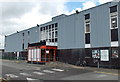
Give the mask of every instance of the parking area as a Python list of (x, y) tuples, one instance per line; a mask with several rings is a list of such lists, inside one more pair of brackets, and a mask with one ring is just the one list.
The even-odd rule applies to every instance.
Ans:
[(20, 81), (27, 80), (34, 80), (32, 81), (37, 80), (42, 81), (47, 80), (51, 81), (52, 80), (87, 80), (85, 81), (90, 80), (100, 80), (98, 81), (105, 80), (113, 80), (117, 81), (118, 79), (118, 70), (112, 69), (108, 69), (98, 68), (100, 69), (93, 67), (84, 67), (76, 66), (72, 65), (59, 62), (54, 62), (48, 63), (44, 65), (36, 64), (29, 64), (23, 61), (14, 61), (6, 60), (2, 60), (2, 65), (1, 63), (2, 69), (2, 78), (13, 80), (22, 80)]

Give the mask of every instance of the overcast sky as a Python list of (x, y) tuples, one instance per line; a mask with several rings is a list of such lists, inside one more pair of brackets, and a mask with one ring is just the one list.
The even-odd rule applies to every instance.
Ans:
[(37, 25), (38, 24), (42, 24), (51, 20), (52, 17), (62, 14), (66, 14), (68, 15), (74, 13), (76, 9), (80, 11), (96, 6), (100, 4), (102, 4), (113, 0), (0, 0), (0, 32), (0, 48), (3, 48), (4, 46), (4, 36), (9, 34), (14, 33), (17, 31), (23, 30), (29, 28), (30, 28)]

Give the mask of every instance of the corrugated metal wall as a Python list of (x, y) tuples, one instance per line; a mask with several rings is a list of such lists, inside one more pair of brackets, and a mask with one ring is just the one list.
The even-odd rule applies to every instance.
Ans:
[(109, 5), (108, 4), (104, 5), (103, 5), (96, 8), (94, 8), (87, 12), (91, 12), (90, 13), (91, 18), (90, 16), (91, 27), (91, 45), (92, 49), (94, 47), (106, 47), (110, 46), (110, 24), (109, 19), (110, 21), (109, 14)]
[[(29, 36), (29, 43), (35, 43), (40, 41), (40, 35), (39, 26), (38, 28), (37, 26), (23, 31), (21, 31), (18, 33), (13, 34), (6, 37), (5, 40), (5, 44), (6, 42), (5, 47), (5, 52), (16, 52), (23, 51), (23, 46), (22, 48), (23, 45), (22, 44), (24, 43), (24, 49), (27, 49), (28, 45), (28, 38)], [(29, 31), (29, 35), (28, 36), (28, 31)], [(23, 35), (24, 32), (24, 37)], [(24, 38), (24, 41), (23, 40)]]
[(38, 27), (33, 27), (35, 28), (31, 28), (30, 31), (30, 43), (35, 43), (40, 41), (40, 31)]
[(22, 44), (21, 46), (22, 42), (22, 33), (15, 33), (17, 34), (13, 34), (11, 35), (6, 37), (5, 40), (5, 52), (12, 52), (10, 51), (14, 52), (18, 51), (22, 51)]
[(27, 49), (28, 43), (28, 31), (26, 30), (21, 33), (24, 33), (23, 40), (24, 38), (24, 49)]
[(82, 27), (84, 27), (83, 23), (84, 25), (83, 21), (84, 23), (83, 19), (83, 15), (81, 14), (74, 14), (72, 15), (67, 17), (60, 20), (59, 19), (59, 23), (57, 24), (59, 24), (58, 33), (58, 48), (60, 49), (64, 49), (79, 48), (83, 48), (84, 46), (84, 28)]
[(78, 14), (74, 14), (64, 18), (59, 21), (59, 25), (58, 38), (59, 36), (58, 43), (58, 48), (61, 49), (66, 49), (81, 48), (85, 48), (85, 43), (84, 36), (85, 38), (84, 34), (85, 36), (84, 29), (84, 15), (88, 14), (89, 13), (90, 13), (90, 17), (91, 31), (91, 37), (90, 35), (91, 41), (90, 40), (91, 46), (91, 48), (100, 47), (109, 47), (111, 46), (111, 42), (110, 37), (111, 39), (110, 26), (110, 22), (109, 11), (109, 7), (110, 7), (117, 4), (118, 3), (107, 3), (102, 5), (101, 5), (94, 8), (93, 8), (83, 11)]

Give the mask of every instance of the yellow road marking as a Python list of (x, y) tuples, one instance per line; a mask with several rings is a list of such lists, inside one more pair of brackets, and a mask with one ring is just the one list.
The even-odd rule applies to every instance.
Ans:
[(77, 69), (84, 69), (84, 67), (76, 66), (70, 66)]
[(109, 73), (105, 72), (93, 71), (96, 73), (100, 73), (109, 75), (113, 75), (118, 76), (118, 74), (114, 73)]

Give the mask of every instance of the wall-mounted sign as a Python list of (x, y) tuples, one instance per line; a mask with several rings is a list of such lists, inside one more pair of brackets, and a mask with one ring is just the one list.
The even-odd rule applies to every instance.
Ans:
[(101, 61), (109, 61), (109, 51), (107, 50), (102, 50), (100, 51), (101, 55)]
[(46, 53), (49, 54), (49, 50), (46, 50)]
[(92, 58), (100, 58), (100, 51), (98, 50), (92, 50)]

